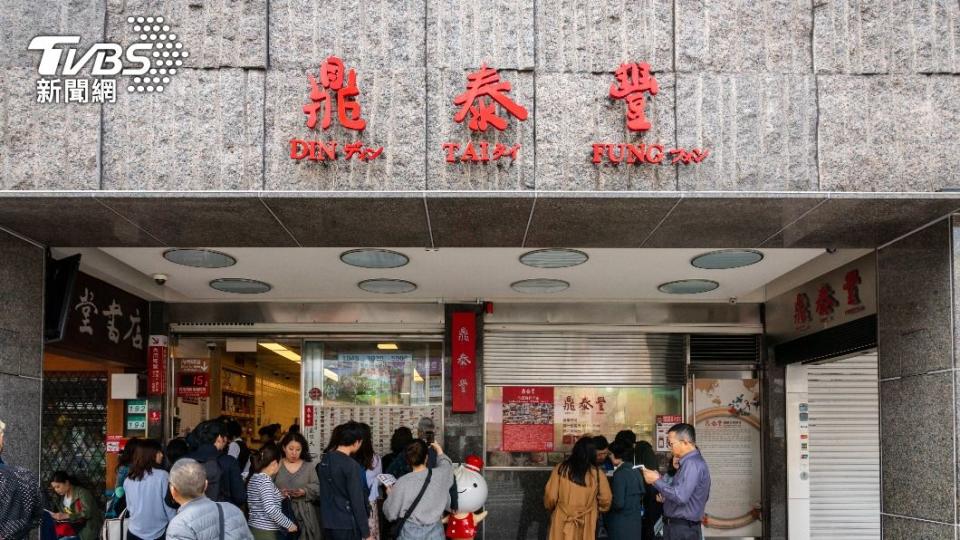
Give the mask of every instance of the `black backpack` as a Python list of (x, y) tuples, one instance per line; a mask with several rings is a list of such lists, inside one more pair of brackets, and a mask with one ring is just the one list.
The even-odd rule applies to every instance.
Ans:
[(208, 485), (205, 494), (211, 501), (219, 502), (228, 500), (223, 495), (221, 488), (221, 479), (223, 471), (216, 456), (208, 460), (204, 461), (198, 461), (205, 469)]

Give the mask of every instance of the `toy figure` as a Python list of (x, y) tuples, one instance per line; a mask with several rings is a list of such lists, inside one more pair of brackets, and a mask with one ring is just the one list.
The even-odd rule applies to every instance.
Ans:
[(475, 455), (466, 457), (465, 463), (457, 466), (454, 471), (458, 493), (458, 510), (444, 519), (446, 537), (452, 539), (473, 539), (476, 535), (476, 527), (487, 515), (486, 511), (476, 513), (485, 503), (488, 492), (487, 485), (481, 473), (483, 462), (481, 458)]

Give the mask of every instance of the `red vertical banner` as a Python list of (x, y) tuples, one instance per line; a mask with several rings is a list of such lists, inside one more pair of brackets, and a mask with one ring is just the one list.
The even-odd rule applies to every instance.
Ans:
[(314, 406), (310, 405), (306, 405), (304, 409), (303, 423), (304, 427), (313, 427), (315, 423), (315, 410)]
[(452, 317), (452, 326), (451, 331), (452, 351), (451, 355), (452, 365), (451, 373), (452, 403), (452, 413), (476, 413), (476, 314), (472, 312), (453, 312)]
[(149, 396), (160, 396), (165, 394), (166, 386), (166, 364), (168, 341), (168, 337), (160, 335), (151, 335), (149, 338), (147, 361), (147, 392)]

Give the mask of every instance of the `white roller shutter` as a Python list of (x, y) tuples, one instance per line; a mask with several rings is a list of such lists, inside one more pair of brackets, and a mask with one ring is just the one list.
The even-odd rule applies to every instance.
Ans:
[(607, 332), (577, 331), (530, 331), (486, 330), (483, 343), (483, 384), (492, 385), (533, 384), (572, 385), (606, 385), (683, 384), (686, 352), (685, 336), (680, 334), (656, 334), (633, 332), (627, 330)]
[(877, 357), (875, 353), (808, 367), (809, 436), (810, 464), (810, 525), (811, 539), (818, 540), (836, 539), (843, 540), (880, 539), (880, 469), (878, 379)]

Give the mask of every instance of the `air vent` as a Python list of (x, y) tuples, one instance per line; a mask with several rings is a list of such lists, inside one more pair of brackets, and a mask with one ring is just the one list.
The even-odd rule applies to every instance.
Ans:
[(692, 371), (744, 371), (756, 369), (761, 360), (761, 341), (759, 335), (700, 334), (690, 335), (690, 366)]

